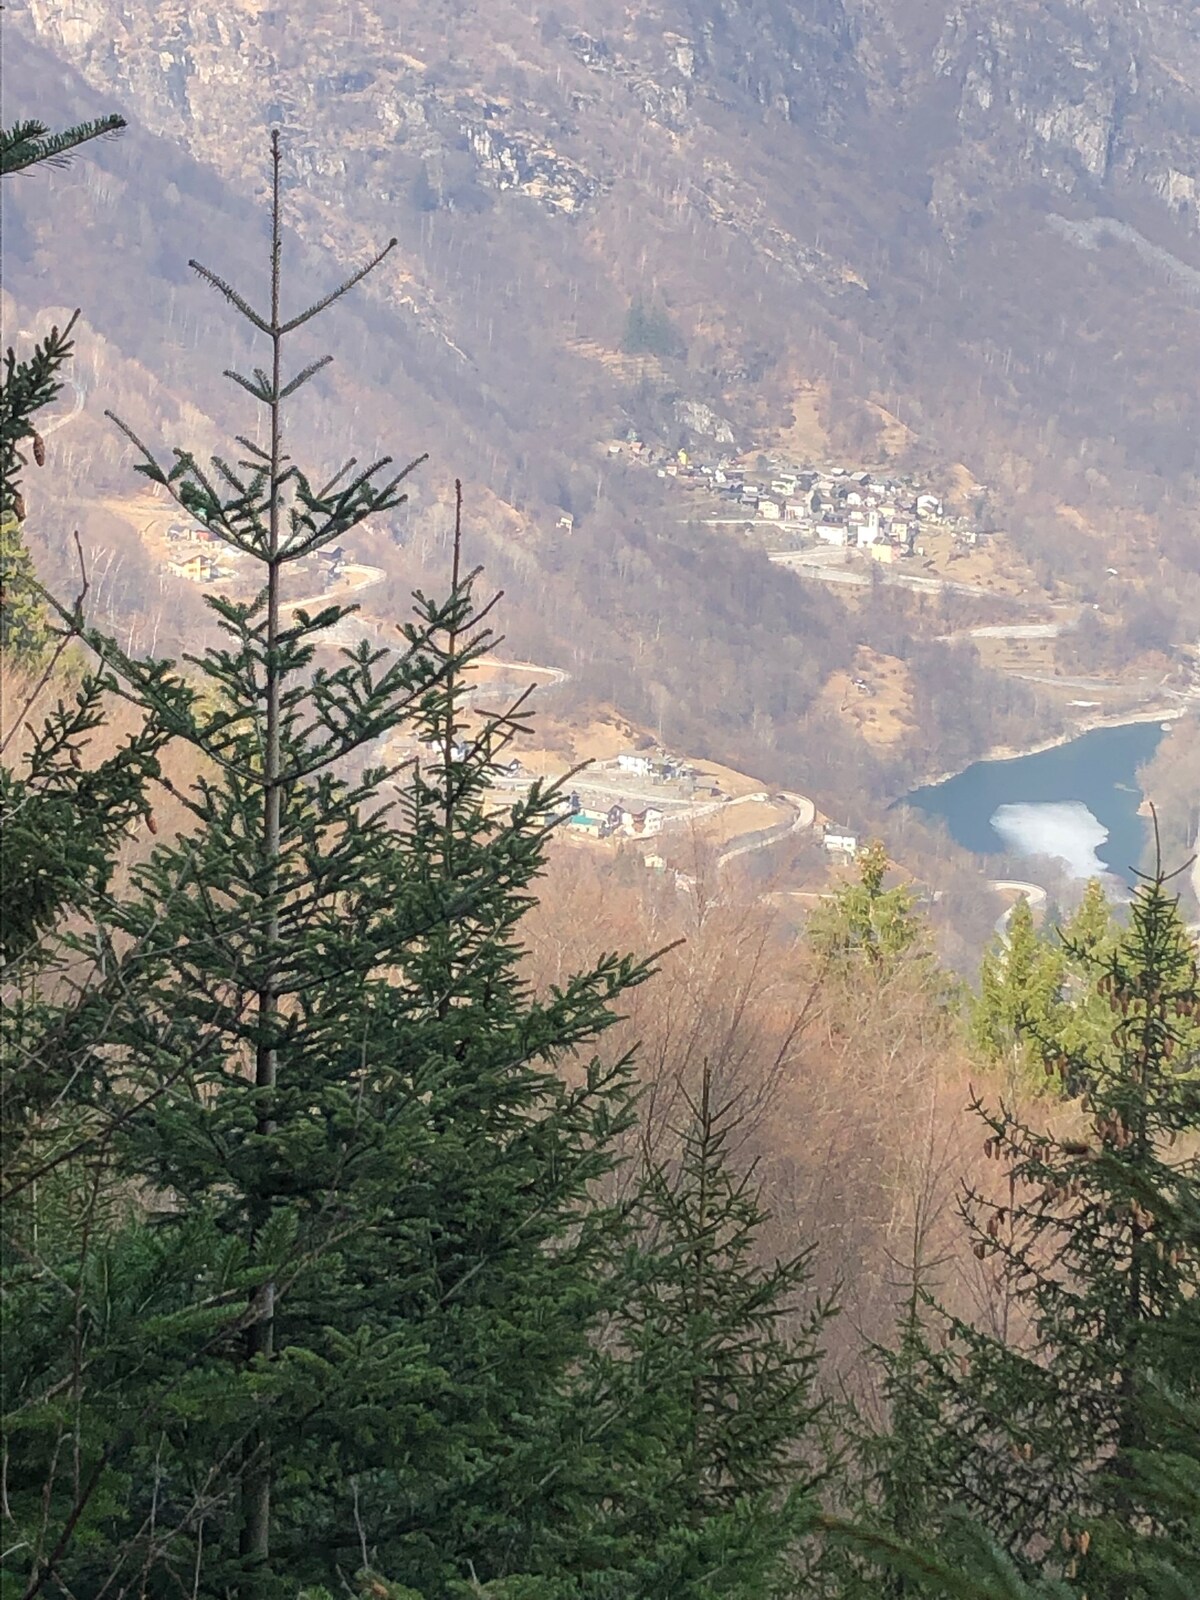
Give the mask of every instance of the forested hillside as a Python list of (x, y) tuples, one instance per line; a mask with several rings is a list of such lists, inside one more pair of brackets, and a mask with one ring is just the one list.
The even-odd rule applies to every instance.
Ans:
[[(249, 248), (266, 125), (282, 127), (289, 160), (284, 212), (309, 272), (324, 258), (354, 264), (378, 232), (400, 242), (344, 322), (346, 356), (326, 378), (322, 426), (331, 441), (383, 437), (389, 415), (434, 463), (412, 513), (424, 518), (456, 469), (471, 475), (484, 527), (473, 534), (512, 601), (507, 629), (521, 652), (574, 670), (592, 694), (676, 738), (813, 791), (843, 810), (857, 794), (896, 795), (912, 776), (1057, 727), (1064, 700), (955, 646), (950, 693), (940, 610), (885, 588), (866, 615), (839, 590), (791, 579), (716, 529), (694, 525), (660, 480), (607, 455), (603, 442), (633, 432), (665, 449), (785, 448), (826, 460), (894, 461), (944, 475), (963, 462), (983, 489), (983, 515), (1028, 566), (1031, 600), (1084, 606), (1088, 626), (1062, 639), (1055, 668), (1066, 675), (1115, 675), (1146, 658), (1138, 682), (1158, 681), (1195, 634), (1197, 462), (1189, 406), (1199, 355), (1196, 106), (1186, 67), (1199, 50), (1193, 15), (1174, 6), (1089, 0), (1063, 5), (668, 4), (631, 18), (618, 8), (352, 6), (226, 7), (219, 14), (89, 0), (70, 9), (33, 3), (10, 13), (6, 72), (66, 111), (113, 94), (135, 121), (127, 139), (68, 176), (64, 197), (90, 246), (63, 258), (22, 192), (7, 202), (9, 290), (25, 308), (86, 305), (88, 351), (120, 390), (158, 386), (162, 408), (198, 407), (219, 433), (225, 404), (192, 358), (218, 331), (184, 280), (197, 236), (223, 238), (230, 268)], [(920, 690), (915, 726), (885, 754), (867, 746), (818, 703), (822, 688), (864, 642), (905, 659)], [(430, 568), (429, 520), (365, 538), (364, 554), (393, 573), (397, 593)], [(122, 604), (150, 621), (155, 578), (110, 506), (96, 536), (128, 546)], [(657, 319), (651, 345), (628, 338), (634, 313)], [(89, 411), (72, 438), (98, 442)]]
[[(470, 703), (471, 675), (492, 659), (501, 611), (467, 556), (464, 486), (456, 481), (441, 587), (414, 596), (384, 639), (345, 633), (355, 608), (336, 599), (287, 603), (288, 568), (402, 516), (423, 462), (362, 449), (341, 459), (324, 430), (319, 333), (344, 360), (358, 332), (348, 308), (396, 247), (386, 240), (345, 279), (328, 278), (283, 227), (286, 154), (273, 136), (257, 275), (236, 282), (203, 257), (190, 268), (237, 338), (192, 360), (251, 359), (226, 371), (231, 434), (214, 442), (216, 403), (156, 415), (154, 381), (109, 416), (144, 481), (258, 574), (248, 599), (208, 593), (196, 649), (157, 651), (105, 626), (86, 551), (68, 587), (35, 567), (24, 542), (38, 479), (52, 472), (82, 325), (70, 316), (25, 335), (6, 357), (0, 399), (0, 744), (0, 1242), (2, 1595), (214, 1600), (762, 1600), (1179, 1600), (1200, 1582), (1200, 1095), (1200, 970), (1167, 866), (1148, 876), (1119, 920), (1096, 883), (1064, 926), (1039, 930), (1024, 898), (1002, 922), (971, 995), (940, 966), (917, 898), (876, 842), (801, 917), (700, 858), (690, 879), (620, 854), (607, 872), (570, 862), (561, 783), (531, 778), (510, 803), (496, 797), (532, 711), (525, 696), (482, 713)], [(87, 159), (124, 125), (112, 115), (54, 133), (31, 116), (0, 133), (0, 173), (43, 196), (65, 253), (90, 244), (64, 216), (62, 161)]]

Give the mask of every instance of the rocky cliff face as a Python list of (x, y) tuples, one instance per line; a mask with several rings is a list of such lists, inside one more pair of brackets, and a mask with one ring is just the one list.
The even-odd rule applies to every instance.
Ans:
[(167, 0), (31, 0), (13, 18), (132, 107), (154, 129), (184, 140), (243, 181), (257, 169), (254, 136), (266, 120), (283, 123), (306, 144), (306, 170), (314, 184), (368, 174), (387, 192), (415, 157), (438, 164), (465, 154), (483, 187), (529, 196), (553, 211), (574, 215), (607, 186), (647, 123), (672, 136), (682, 169), (698, 141), (753, 137), (754, 129), (792, 127), (798, 143), (855, 152), (859, 179), (870, 180), (872, 155), (890, 126), (921, 127), (929, 144), (933, 215), (953, 232), (986, 184), (1042, 184), (1078, 196), (1147, 199), (1194, 234), (1200, 234), (1200, 11), (1165, 0), (808, 0), (666, 0), (635, 12), (566, 0), (532, 17), (506, 0), (481, 8), (303, 0), (284, 8), (250, 0), (203, 7)]
[(959, 148), (1009, 181), (1048, 182), (1063, 191), (1093, 199), (1151, 198), (1194, 232), (1200, 232), (1196, 179), (1200, 172), (1200, 96), (1196, 93), (1200, 63), (1200, 15), (1194, 9), (1154, 0), (1065, 0), (1061, 4), (975, 2), (949, 8), (930, 58), (931, 73), (953, 87)]
[(1200, 10), (1167, 0), (669, 0), (629, 9), (611, 0), (555, 0), (535, 10), (508, 0), (292, 0), (286, 7), (257, 0), (28, 0), (8, 17), (154, 132), (179, 143), (243, 195), (261, 189), (264, 127), (279, 124), (288, 136), (291, 220), (310, 241), (352, 257), (382, 228), (403, 240), (385, 287), (393, 307), (437, 347), (414, 378), (462, 406), (492, 396), (475, 425), (548, 497), (563, 496), (544, 467), (548, 440), (572, 458), (607, 430), (650, 416), (618, 355), (623, 319), (633, 299), (660, 300), (671, 310), (687, 351), (660, 370), (657, 410), (686, 434), (716, 415), (740, 443), (787, 427), (792, 396), (822, 385), (830, 397), (826, 426), (847, 447), (876, 448), (872, 416), (903, 413), (909, 436), (940, 458), (969, 454), (978, 470), (1066, 496), (1059, 468), (1103, 473), (1111, 492), (1146, 500), (1146, 477), (1167, 475), (1171, 491), (1200, 471), (1196, 442), (1154, 431), (1200, 357), (1188, 274), (1200, 270)]

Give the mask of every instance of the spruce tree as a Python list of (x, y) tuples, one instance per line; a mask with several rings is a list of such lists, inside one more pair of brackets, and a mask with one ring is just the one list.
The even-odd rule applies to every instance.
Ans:
[(1086, 1085), (1079, 1132), (1055, 1133), (1028, 1123), (1015, 1108), (974, 1106), (986, 1129), (985, 1154), (1001, 1164), (1007, 1187), (999, 1198), (971, 1190), (962, 1207), (975, 1254), (1011, 1308), (1007, 1339), (955, 1319), (945, 1320), (943, 1339), (926, 1341), (922, 1379), (929, 1401), (931, 1535), (954, 1505), (966, 1511), (1028, 1575), (1064, 1581), (1077, 1575), (1091, 1600), (1118, 1600), (1149, 1592), (1116, 1560), (1116, 1529), (1135, 1530), (1139, 1539), (1183, 1537), (1180, 1523), (1146, 1496), (1144, 1465), (1155, 1449), (1151, 1396), (1164, 1392), (1185, 1410), (1198, 1402), (1194, 1307), (1200, 1280), (1200, 1242), (1195, 1227), (1200, 1178), (1196, 1149), (1200, 1102), (1192, 1019), (1199, 1003), (1196, 953), (1163, 873), (1138, 886), (1125, 934), (1099, 953), (1067, 949), (1092, 967), (1094, 990), (1108, 1005), (1110, 1039), (1060, 1053), (1052, 1065), (1061, 1078)]
[(811, 1249), (787, 1260), (761, 1260), (766, 1213), (759, 1198), (754, 1162), (739, 1163), (733, 1146), (742, 1119), (736, 1094), (720, 1093), (705, 1062), (694, 1097), (684, 1091), (688, 1120), (678, 1131), (679, 1157), (668, 1163), (648, 1157), (634, 1217), (639, 1236), (629, 1274), (632, 1285), (617, 1323), (619, 1355), (610, 1362), (608, 1395), (625, 1394), (633, 1427), (599, 1524), (639, 1580), (631, 1596), (754, 1595), (789, 1592), (807, 1555), (801, 1537), (811, 1524), (815, 1491), (825, 1471), (822, 1407), (815, 1391), (820, 1335), (834, 1307), (817, 1299), (810, 1280)]
[(1061, 950), (1038, 935), (1027, 897), (1020, 896), (994, 946), (985, 952), (980, 973), (980, 992), (970, 1006), (970, 1030), (973, 1043), (986, 1061), (1005, 1072), (1011, 1089), (1040, 1089), (1047, 1083), (1044, 1068), (1047, 1052), (1053, 1049), (1063, 1023), (1061, 998), (1065, 977), (1065, 961)]
[[(45, 446), (33, 422), (36, 413), (54, 400), (62, 386), (59, 374), (70, 355), (73, 318), (64, 330), (52, 329), (47, 338), (38, 343), (29, 359), (19, 359), (11, 346), (6, 352), (0, 390), (0, 646), (11, 662), (37, 663), (47, 647), (45, 617), (37, 596), (32, 564), (20, 529), (28, 514), (19, 476), (27, 461), (24, 449), (27, 442), (39, 466), (45, 461)], [(62, 165), (72, 151), (95, 138), (118, 131), (126, 125), (121, 117), (114, 115), (52, 134), (41, 122), (24, 121), (0, 130), (0, 177), (7, 177), (43, 164)]]
[[(261, 311), (206, 267), (195, 268), (268, 342), (267, 366), (235, 380), (263, 410), (265, 444), (243, 435), (238, 458), (203, 466), (183, 449), (167, 464), (139, 444), (141, 472), (263, 572), (262, 592), (247, 602), (208, 596), (223, 641), (184, 662), (134, 660), (94, 629), (83, 633), (113, 683), (198, 763), (195, 784), (171, 789), (189, 821), (55, 936), (75, 964), (68, 990), (54, 983), (30, 996), (23, 1060), (61, 1085), (52, 1113), (73, 1128), (70, 1173), (105, 1198), (73, 1227), (69, 1205), (51, 1241), (15, 1238), (5, 1295), (6, 1585), (25, 1595), (99, 1593), (135, 1583), (145, 1595), (281, 1597), (368, 1567), (429, 1597), (522, 1573), (563, 1577), (548, 1529), (554, 1483), (582, 1480), (571, 1376), (586, 1359), (596, 1319), (619, 1292), (611, 1271), (623, 1219), (593, 1197), (631, 1114), (627, 1062), (592, 1059), (588, 1043), (614, 1020), (613, 1004), (648, 968), (612, 956), (539, 1000), (520, 978), (519, 924), (542, 864), (555, 796), (538, 785), (504, 813), (494, 806), (490, 781), (515, 716), (495, 714), (463, 745), (464, 672), (494, 643), (457, 552), (447, 601), (418, 600), (393, 652), (367, 642), (323, 653), (323, 643), (352, 607), (288, 614), (282, 586), (288, 566), (401, 503), (405, 470), (351, 464), (320, 485), (286, 454), (285, 404), (325, 363), (284, 371), (290, 337), (364, 276), (386, 251), (315, 306), (291, 316), (282, 305), (279, 141), (274, 140), (270, 307)], [(350, 773), (348, 759), (403, 734), (432, 757)]]

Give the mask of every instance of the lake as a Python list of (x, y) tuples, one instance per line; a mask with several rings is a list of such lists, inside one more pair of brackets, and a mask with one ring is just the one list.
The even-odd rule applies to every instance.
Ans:
[(1015, 759), (979, 761), (946, 781), (915, 790), (901, 801), (942, 819), (957, 844), (980, 855), (1005, 852), (1018, 857), (1055, 857), (1074, 878), (1084, 879), (1110, 873), (1131, 887), (1143, 856), (1149, 824), (1137, 811), (1142, 798), (1137, 771), (1154, 753), (1164, 733), (1158, 721), (1098, 728), (1059, 746)]

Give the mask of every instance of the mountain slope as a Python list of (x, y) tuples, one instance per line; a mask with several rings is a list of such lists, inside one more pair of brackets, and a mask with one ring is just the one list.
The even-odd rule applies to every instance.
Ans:
[[(240, 257), (253, 229), (245, 203), (262, 191), (265, 126), (283, 125), (291, 173), (287, 209), (314, 281), (322, 255), (355, 263), (374, 239), (399, 236), (396, 257), (344, 323), (346, 359), (328, 394), (335, 439), (397, 417), (444, 481), (455, 469), (481, 485), (491, 568), (516, 589), (519, 641), (580, 668), (605, 693), (663, 724), (702, 723), (717, 740), (754, 741), (777, 752), (781, 779), (812, 743), (796, 734), (829, 671), (846, 666), (868, 620), (740, 555), (718, 535), (677, 528), (680, 512), (655, 480), (610, 465), (598, 443), (630, 427), (673, 448), (722, 437), (756, 450), (797, 431), (868, 463), (895, 449), (931, 466), (963, 461), (989, 489), (992, 510), (1049, 585), (1063, 581), (1117, 617), (1151, 585), (1163, 596), (1154, 631), (1185, 635), (1200, 599), (1200, 543), (1190, 511), (1200, 487), (1193, 390), (1200, 354), (1200, 21), (1166, 0), (666, 0), (650, 9), (568, 0), (534, 11), (519, 5), (300, 0), (284, 9), (250, 0), (209, 8), (135, 0), (29, 0), (7, 25), (141, 122), (116, 155), (145, 218), (138, 243), (181, 307), (186, 256)], [(954, 748), (970, 753), (1034, 715), (1026, 696), (980, 676), (978, 701)], [(632, 304), (657, 307), (676, 338), (654, 361), (620, 354)], [(178, 144), (194, 159), (170, 179), (178, 198), (148, 194), (131, 179), (152, 142), (158, 164)], [(117, 328), (116, 286), (58, 272), (57, 299), (83, 301)], [(922, 696), (928, 723), (890, 764), (928, 756), (936, 696)], [(575, 515), (572, 541), (552, 536), (559, 510)], [(896, 601), (887, 626), (923, 625)], [(113, 337), (132, 353), (143, 335), (132, 326)], [(694, 686), (697, 651), (715, 666)]]

